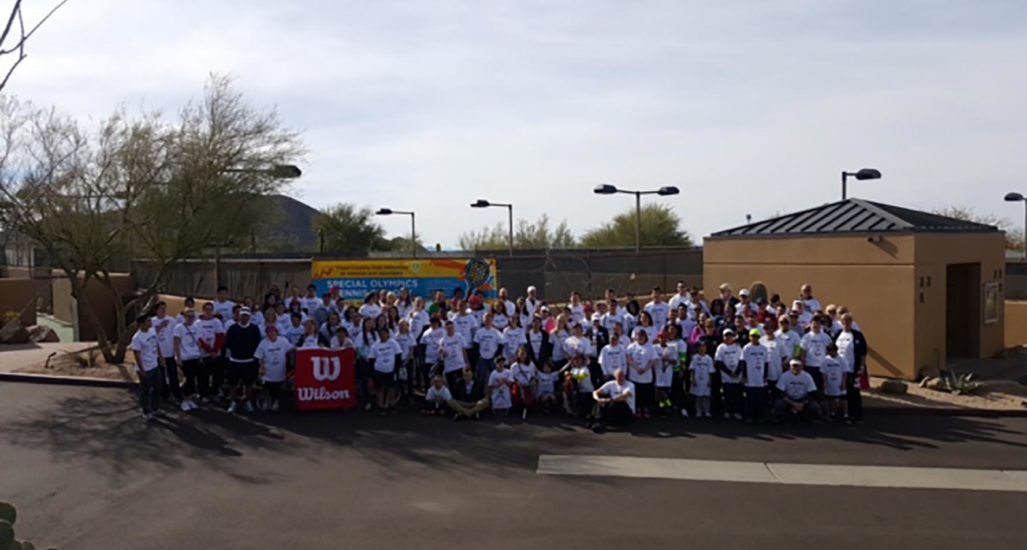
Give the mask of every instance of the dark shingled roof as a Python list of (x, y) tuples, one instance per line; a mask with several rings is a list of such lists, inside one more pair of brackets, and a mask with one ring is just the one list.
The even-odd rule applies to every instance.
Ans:
[(998, 227), (860, 199), (849, 199), (714, 233), (710, 237), (723, 237), (780, 236), (827, 234), (901, 232), (946, 232), (959, 233), (998, 232)]

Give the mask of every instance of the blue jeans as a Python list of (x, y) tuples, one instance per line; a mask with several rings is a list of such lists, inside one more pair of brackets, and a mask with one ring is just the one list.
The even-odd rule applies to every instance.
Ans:
[(487, 359), (479, 357), (477, 363), (477, 375), (480, 381), (480, 383), (487, 384), (489, 376), (495, 366), (495, 358)]
[(157, 412), (160, 408), (161, 396), (163, 384), (163, 371), (159, 367), (139, 374), (140, 392), (140, 407), (144, 413), (150, 413)]

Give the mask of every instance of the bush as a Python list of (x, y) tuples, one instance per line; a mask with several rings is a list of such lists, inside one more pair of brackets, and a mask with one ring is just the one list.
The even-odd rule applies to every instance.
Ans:
[(973, 373), (958, 374), (954, 372), (948, 372), (944, 377), (944, 388), (950, 392), (959, 395), (971, 395), (977, 393), (983, 385), (973, 379)]
[[(23, 541), (19, 541), (15, 539), (14, 525), (17, 519), (17, 509), (11, 504), (7, 502), (0, 502), (0, 550), (35, 550), (35, 546), (31, 542)], [(48, 550), (57, 550), (52, 548)]]

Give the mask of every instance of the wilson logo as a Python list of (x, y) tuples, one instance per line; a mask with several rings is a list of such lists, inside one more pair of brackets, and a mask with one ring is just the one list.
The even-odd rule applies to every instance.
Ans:
[(314, 379), (320, 382), (334, 381), (338, 379), (341, 374), (341, 359), (338, 357), (311, 357)]
[(302, 402), (315, 401), (328, 401), (349, 400), (351, 395), (349, 390), (329, 390), (323, 387), (313, 388), (303, 387), (297, 389), (297, 399)]

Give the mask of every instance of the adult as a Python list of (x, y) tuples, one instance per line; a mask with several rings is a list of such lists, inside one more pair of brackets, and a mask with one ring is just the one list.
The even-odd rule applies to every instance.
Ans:
[(683, 281), (678, 281), (676, 287), (677, 293), (669, 299), (669, 305), (672, 310), (678, 310), (683, 305), (690, 304), (691, 300), (688, 287)]
[[(221, 354), (224, 345), (225, 335), (225, 330), (223, 322), (214, 315), (214, 303), (208, 302), (203, 305), (202, 314), (196, 322), (196, 333), (201, 354), (201, 361), (202, 365), (201, 376), (208, 377), (208, 383), (200, 385), (200, 400), (219, 397), (224, 380), (224, 365)], [(208, 394), (202, 392), (205, 385), (208, 389)]]
[(534, 315), (542, 305), (542, 303), (537, 296), (537, 288), (533, 285), (527, 287), (527, 296), (525, 299), (527, 310), (530, 315)]
[(181, 405), (182, 411), (187, 412), (198, 408), (194, 399), (197, 395), (204, 396), (209, 395), (209, 377), (204, 375), (201, 363), (202, 354), (198, 342), (195, 324), (196, 318), (195, 311), (191, 308), (185, 308), (181, 314), (183, 321), (175, 326), (173, 333), (173, 344), (177, 364), (181, 366), (185, 381), (183, 388), (184, 398)]
[(448, 385), (452, 386), (461, 377), (460, 372), (468, 366), (470, 362), (467, 351), (468, 346), (463, 336), (456, 331), (454, 321), (450, 320), (445, 322), (445, 333), (438, 341), (439, 355), (443, 363), (443, 371)]
[(820, 415), (820, 410), (815, 398), (818, 388), (811, 375), (803, 370), (803, 362), (798, 359), (792, 359), (790, 363), (790, 370), (782, 374), (777, 384), (777, 388), (781, 394), (773, 409), (775, 420), (798, 418), (809, 419), (818, 419)]
[(662, 290), (658, 287), (653, 287), (651, 294), (651, 301), (646, 304), (643, 309), (651, 318), (651, 324), (663, 331), (668, 320), (671, 307), (664, 299)]
[(398, 397), (395, 386), (397, 379), (397, 367), (401, 364), (403, 351), (399, 344), (391, 338), (391, 332), (387, 329), (381, 329), (378, 333), (378, 340), (372, 344), (368, 357), (373, 367), (373, 378), (376, 394), (377, 407), (382, 415), (397, 412), (395, 408)]
[(214, 315), (219, 316), (222, 322), (225, 322), (233, 318), (233, 310), (236, 304), (228, 298), (228, 290), (226, 286), (218, 286), (216, 290), (216, 298), (213, 304), (213, 311)]
[(648, 334), (644, 331), (637, 331), (635, 335), (635, 341), (627, 347), (626, 354), (627, 365), (629, 370), (628, 377), (636, 386), (638, 398), (638, 407), (636, 413), (643, 418), (648, 418), (651, 414), (652, 408), (655, 402), (654, 371), (659, 361), (656, 353), (648, 339)]
[(600, 351), (598, 361), (602, 371), (604, 381), (608, 381), (613, 379), (615, 374), (618, 370), (624, 371), (627, 367), (626, 349), (621, 340), (621, 336), (617, 334), (610, 335), (610, 343)]
[(596, 425), (594, 429), (602, 431), (610, 424), (624, 425), (632, 423), (636, 410), (635, 384), (627, 379), (624, 369), (619, 368), (614, 371), (614, 378), (605, 383), (592, 393), (597, 406)]
[(167, 304), (162, 301), (157, 303), (156, 313), (151, 322), (157, 336), (158, 346), (161, 357), (165, 360), (162, 368), (162, 399), (167, 400), (173, 398), (176, 404), (181, 404), (183, 400), (183, 395), (178, 376), (178, 365), (175, 360), (174, 329), (178, 323), (175, 319), (167, 314)]
[(151, 318), (147, 315), (142, 315), (136, 319), (137, 329), (131, 340), (131, 347), (134, 356), (140, 387), (140, 405), (144, 418), (148, 421), (154, 420), (156, 416), (162, 415), (160, 408), (162, 380), (161, 368), (165, 362), (159, 351), (156, 331), (152, 327)]
[(454, 420), (480, 418), (480, 413), (488, 409), (490, 405), (484, 391), (484, 384), (476, 381), (473, 372), (466, 368), (462, 373), (462, 378), (452, 387), (452, 398), (447, 404), (454, 413)]
[(808, 283), (804, 283), (800, 289), (800, 299), (804, 305), (806, 310), (812, 314), (814, 314), (821, 311), (821, 304), (817, 299), (813, 297), (813, 293), (812, 286)]
[(501, 304), (505, 313), (509, 317), (514, 316), (516, 305), (515, 301), (510, 300), (507, 288), (504, 287), (499, 289), (497, 303)]
[(813, 378), (819, 388), (823, 388), (823, 380), (820, 369), (824, 362), (827, 355), (827, 346), (833, 342), (831, 337), (823, 331), (819, 317), (814, 317), (810, 326), (810, 331), (803, 335), (800, 341), (801, 355), (806, 372)]
[(485, 315), (483, 322), (483, 326), (474, 333), (473, 340), (478, 348), (476, 369), (479, 380), (486, 380), (491, 372), (494, 368), (496, 357), (504, 343), (504, 335), (497, 329), (493, 325), (494, 315), (490, 313)]
[(862, 400), (859, 379), (866, 375), (866, 358), (868, 351), (868, 347), (866, 339), (862, 332), (856, 328), (853, 316), (849, 313), (840, 315), (842, 328), (835, 341), (838, 349), (839, 356), (844, 359), (848, 375), (846, 379), (847, 418), (854, 423), (862, 422)]
[(280, 409), (281, 390), (286, 380), (288, 360), (294, 346), (285, 338), (279, 336), (278, 328), (270, 324), (266, 329), (267, 338), (261, 341), (256, 350), (254, 356), (258, 361), (260, 375), (262, 379), (264, 388), (268, 396), (268, 407), (272, 412), (276, 412)]
[(239, 322), (235, 323), (226, 331), (225, 346), (227, 353), (228, 362), (226, 374), (232, 401), (228, 409), (229, 414), (236, 412), (241, 403), (247, 412), (254, 412), (250, 394), (258, 378), (259, 370), (255, 353), (262, 339), (259, 328), (251, 322), (251, 311), (247, 308), (242, 308), (239, 312)]

